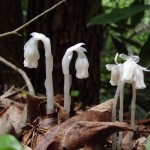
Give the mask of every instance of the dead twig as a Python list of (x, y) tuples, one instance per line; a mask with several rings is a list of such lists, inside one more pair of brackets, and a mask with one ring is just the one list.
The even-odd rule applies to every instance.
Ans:
[(21, 88), (22, 89), (13, 90), (14, 88), (14, 86), (13, 86), (7, 91), (2, 95), (1, 94), (0, 99), (2, 99), (7, 98), (16, 94), (22, 91), (26, 86), (26, 85)]
[(11, 68), (19, 73), (20, 73), (24, 80), (27, 86), (30, 93), (34, 95), (35, 93), (34, 89), (31, 82), (30, 81), (30, 80), (24, 71), (13, 64), (8, 61), (2, 57), (0, 55), (0, 61)]
[(21, 36), (21, 35), (17, 33), (17, 32), (21, 30), (36, 20), (42, 16), (53, 10), (55, 8), (60, 5), (67, 0), (63, 0), (59, 2), (50, 8), (40, 14), (29, 21), (23, 25), (12, 31), (1, 34), (0, 33), (0, 37), (5, 37), (6, 36), (13, 35), (13, 34)]

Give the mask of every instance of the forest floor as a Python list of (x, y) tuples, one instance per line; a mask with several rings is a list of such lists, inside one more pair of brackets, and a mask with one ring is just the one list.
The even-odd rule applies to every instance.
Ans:
[(150, 119), (146, 118), (136, 121), (136, 125), (134, 131), (130, 129), (130, 113), (124, 113), (124, 122), (111, 122), (111, 118), (113, 99), (109, 100), (105, 102), (88, 109), (84, 112), (81, 108), (81, 104), (74, 104), (72, 100), (71, 106), (70, 117), (66, 112), (62, 106), (63, 104), (63, 96), (59, 94), (55, 96), (55, 113), (50, 115), (46, 115), (46, 97), (42, 95), (35, 96), (28, 93), (23, 89), (17, 89), (13, 86), (8, 90), (3, 93), (0, 97), (0, 135), (11, 134), (15, 136), (23, 145), (25, 150), (65, 150), (63, 149), (70, 150), (111, 150), (112, 144), (112, 134), (117, 133), (117, 138), (119, 130), (123, 133), (122, 148), (124, 150), (128, 150), (130, 141), (129, 138), (129, 132), (134, 132), (133, 141), (133, 150), (145, 150), (146, 146), (147, 138), (150, 133)]

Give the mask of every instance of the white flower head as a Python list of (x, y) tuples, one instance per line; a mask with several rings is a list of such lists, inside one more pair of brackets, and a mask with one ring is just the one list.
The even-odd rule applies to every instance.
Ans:
[(77, 78), (87, 78), (89, 74), (88, 75), (88, 70), (89, 64), (87, 58), (84, 53), (85, 51), (86, 53), (86, 49), (80, 46), (84, 45), (84, 43), (79, 43), (75, 45), (67, 49), (67, 50), (62, 60), (62, 65), (63, 73), (65, 74), (69, 74), (69, 65), (71, 60), (73, 56), (73, 51), (76, 51), (78, 55), (75, 66), (77, 72), (76, 75)]
[(114, 64), (107, 64), (106, 67), (107, 70), (111, 71), (111, 78), (110, 82), (112, 86), (116, 86), (119, 80), (125, 83), (135, 83), (135, 88), (138, 89), (144, 89), (146, 86), (144, 82), (144, 78), (143, 71), (150, 71), (145, 68), (140, 66), (137, 63), (140, 61), (139, 56), (133, 55), (132, 51), (129, 48), (128, 51), (128, 55), (122, 54), (119, 55), (119, 57), (126, 61), (122, 64), (118, 64), (117, 61), (118, 54), (116, 54), (115, 59), (116, 65)]
[(24, 47), (24, 58), (25, 58), (24, 62), (24, 66), (30, 68), (37, 68), (38, 64), (38, 60), (40, 56), (39, 54), (38, 47), (38, 40), (34, 37), (33, 37), (28, 41), (27, 42)]
[(80, 79), (85, 78), (87, 78), (89, 75), (88, 71), (89, 63), (86, 56), (85, 55), (83, 51), (77, 51), (78, 55), (75, 65), (76, 71), (76, 77)]
[(116, 64), (107, 64), (106, 67), (107, 70), (110, 71), (111, 71), (111, 77), (110, 84), (113, 86), (117, 86), (120, 76), (122, 69), (122, 65), (120, 64), (114, 65)]
[(117, 62), (117, 58), (119, 54), (117, 53), (114, 59), (114, 60), (116, 64), (108, 64), (106, 65), (106, 69), (109, 71), (111, 71), (111, 77), (110, 84), (113, 86), (117, 86), (118, 84), (119, 79), (120, 81), (120, 77), (122, 74), (122, 64), (118, 64)]
[(51, 50), (50, 39), (45, 36), (44, 34), (34, 32), (29, 35), (33, 36), (32, 38), (28, 40), (24, 46), (24, 58), (25, 58), (24, 62), (24, 66), (30, 68), (37, 68), (38, 64), (38, 60), (40, 57), (38, 49), (38, 41), (40, 40), (44, 43), (45, 51), (46, 51), (45, 54), (46, 57), (50, 57), (51, 55)]
[(133, 76), (133, 80), (135, 84), (136, 89), (142, 89), (146, 88), (146, 86), (144, 82), (144, 76), (143, 71), (140, 67), (136, 67), (134, 70)]
[(147, 68), (142, 67), (137, 64), (138, 63), (140, 59), (139, 56), (133, 55), (130, 49), (130, 51), (129, 51), (128, 49), (128, 54), (129, 54), (128, 56), (124, 54), (121, 54), (118, 56), (124, 60), (126, 61), (121, 65), (123, 66), (122, 69), (122, 75), (121, 80), (122, 82), (133, 83), (134, 81), (135, 85), (135, 88), (138, 89), (142, 89), (146, 87), (145, 83), (144, 82), (144, 78), (143, 71), (150, 71), (146, 69)]

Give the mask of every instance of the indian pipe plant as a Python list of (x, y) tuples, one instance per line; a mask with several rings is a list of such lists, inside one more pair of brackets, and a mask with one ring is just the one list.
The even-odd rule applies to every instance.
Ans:
[[(31, 32), (32, 38), (28, 40), (26, 44), (24, 46), (24, 58), (25, 58), (24, 62), (24, 66), (30, 68), (37, 68), (38, 64), (38, 60), (40, 57), (38, 49), (38, 41), (40, 40), (43, 42), (45, 50), (46, 64), (46, 78), (45, 83), (47, 98), (47, 114), (50, 114), (54, 112), (54, 101), (53, 82), (52, 76), (53, 66), (53, 58), (51, 52), (51, 46), (50, 39), (44, 35), (40, 33), (33, 32), (32, 34)], [(70, 103), (71, 105), (70, 98), (70, 92), (71, 80), (71, 76), (69, 72), (69, 65), (71, 60), (73, 56), (73, 52), (76, 51), (78, 55), (75, 65), (76, 73), (76, 77), (80, 79), (85, 78), (86, 78), (89, 76), (88, 71), (89, 63), (85, 54), (83, 53), (87, 51), (86, 50), (85, 48), (81, 47), (85, 43), (79, 43), (75, 45), (67, 49), (67, 50), (62, 60), (62, 67), (64, 75), (64, 107), (69, 115), (70, 109)]]
[[(107, 70), (111, 71), (111, 78), (110, 82), (112, 86), (117, 86), (116, 94), (115, 94), (113, 103), (112, 120), (112, 121), (116, 121), (116, 107), (118, 99), (120, 99), (120, 106), (119, 117), (119, 121), (123, 122), (123, 106), (124, 94), (123, 96), (124, 90), (124, 84), (127, 83), (132, 84), (132, 91), (131, 110), (131, 128), (134, 129), (135, 125), (135, 117), (136, 99), (136, 90), (138, 89), (142, 89), (146, 88), (146, 86), (144, 82), (144, 78), (143, 71), (150, 71), (145, 68), (137, 64), (138, 63), (140, 59), (139, 56), (133, 55), (132, 51), (129, 48), (128, 51), (128, 55), (122, 54), (119, 55), (117, 53), (115, 59), (116, 64), (107, 64), (106, 67)], [(122, 135), (121, 131), (119, 134), (118, 146), (116, 140), (116, 134), (113, 135), (112, 140), (112, 149), (116, 150), (116, 146), (118, 150), (121, 149)], [(130, 137), (129, 150), (131, 150), (133, 146), (132, 137), (133, 139), (133, 132), (130, 132)], [(123, 63), (117, 63), (117, 57), (119, 56), (122, 60), (126, 61)]]
[(64, 77), (64, 107), (66, 110), (68, 114), (70, 111), (70, 107), (71, 101), (70, 96), (69, 92), (70, 94), (70, 88), (72, 80), (71, 76), (69, 72), (69, 65), (71, 60), (73, 56), (73, 52), (76, 51), (78, 55), (75, 65), (76, 73), (76, 77), (80, 79), (85, 78), (87, 78), (89, 76), (88, 71), (89, 64), (86, 56), (84, 53), (85, 51), (86, 53), (86, 49), (80, 46), (84, 45), (84, 43), (79, 43), (67, 49), (65, 54), (62, 60), (62, 66)]
[(54, 100), (53, 83), (52, 77), (53, 65), (53, 58), (51, 52), (51, 46), (50, 39), (44, 35), (40, 33), (33, 32), (32, 34), (31, 32), (32, 38), (28, 40), (24, 46), (24, 58), (25, 58), (24, 62), (24, 66), (28, 68), (37, 68), (38, 64), (38, 60), (40, 57), (38, 49), (38, 41), (41, 40), (43, 42), (45, 50), (46, 66), (46, 78), (45, 83), (47, 98), (47, 114), (50, 114), (54, 112)]

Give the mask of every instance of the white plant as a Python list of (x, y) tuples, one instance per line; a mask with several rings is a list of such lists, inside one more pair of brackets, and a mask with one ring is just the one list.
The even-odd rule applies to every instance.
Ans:
[(70, 96), (70, 91), (71, 81), (72, 83), (71, 78), (71, 76), (69, 72), (69, 67), (71, 60), (73, 56), (73, 52), (76, 51), (78, 55), (75, 65), (76, 73), (76, 77), (80, 79), (85, 78), (87, 78), (89, 76), (88, 71), (89, 64), (86, 56), (84, 53), (85, 51), (86, 53), (86, 49), (80, 46), (84, 45), (84, 43), (79, 43), (67, 49), (65, 54), (62, 60), (62, 66), (64, 77), (64, 107), (66, 110), (68, 114), (70, 111), (70, 105), (71, 101)]
[[(119, 121), (123, 122), (123, 93), (124, 85), (125, 83), (129, 83), (132, 84), (132, 92), (131, 111), (131, 128), (134, 129), (135, 123), (135, 116), (136, 98), (136, 89), (144, 89), (146, 86), (144, 82), (144, 78), (143, 71), (150, 71), (145, 68), (140, 66), (137, 64), (139, 61), (139, 56), (134, 56), (130, 50), (128, 50), (128, 56), (124, 54), (120, 54), (119, 57), (126, 61), (122, 64), (118, 64), (117, 61), (118, 53), (115, 58), (116, 65), (114, 65), (110, 64), (106, 65), (107, 70), (111, 71), (111, 79), (110, 81), (111, 85), (116, 86), (117, 86), (116, 94), (115, 95), (113, 105), (112, 117), (112, 121), (116, 121), (116, 107), (118, 99), (119, 96), (120, 98), (120, 106), (119, 117)], [(120, 149), (120, 145), (122, 140), (122, 134), (120, 131), (119, 136), (118, 149)], [(116, 147), (116, 134), (114, 134), (113, 139), (114, 144), (113, 145), (113, 149), (117, 148)], [(132, 141), (132, 138), (133, 134), (131, 131), (130, 137), (130, 141)], [(132, 142), (129, 143), (131, 143), (129, 147), (129, 149), (132, 149)]]
[(45, 51), (46, 65), (46, 78), (45, 83), (47, 98), (47, 114), (50, 114), (54, 112), (54, 102), (53, 97), (54, 99), (53, 84), (52, 76), (53, 66), (53, 58), (51, 54), (51, 46), (50, 39), (44, 35), (40, 33), (32, 32), (34, 33), (31, 33), (32, 38), (28, 40), (24, 46), (24, 58), (25, 58), (24, 62), (24, 66), (28, 68), (37, 68), (38, 64), (38, 60), (40, 57), (38, 49), (38, 41), (41, 40), (43, 42)]

